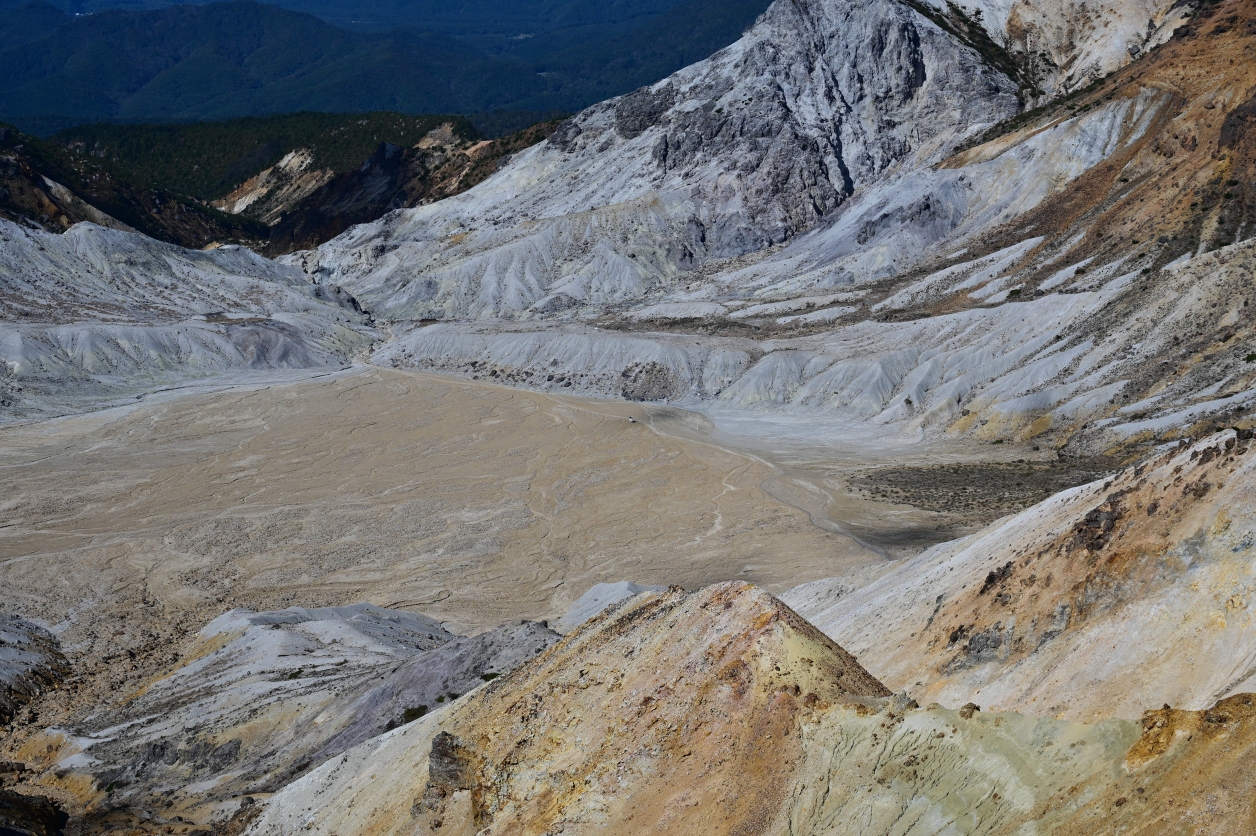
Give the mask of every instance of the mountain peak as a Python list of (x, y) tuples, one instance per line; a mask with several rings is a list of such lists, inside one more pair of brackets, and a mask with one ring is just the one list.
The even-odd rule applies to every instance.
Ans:
[[(750, 584), (729, 581), (690, 593), (677, 587), (634, 596), (591, 620), (539, 656), (456, 704), (432, 732), (426, 788), (413, 807), (423, 832), (453, 833), (470, 824), (502, 833), (541, 833), (566, 820), (568, 803), (587, 810), (590, 791), (597, 797), (596, 814), (582, 825), (650, 817), (647, 811), (667, 805), (679, 786), (693, 785), (693, 795), (676, 824), (715, 813), (726, 820), (750, 823), (773, 816), (789, 787), (789, 771), (777, 768), (802, 754), (802, 724), (808, 715), (842, 704), (874, 714), (892, 695), (851, 656), (775, 598)], [(320, 786), (321, 770), (302, 781), (303, 789), (270, 806), (254, 833), (286, 833), (312, 797), (320, 798), (317, 832), (332, 832), (372, 804), (381, 823), (402, 812), (409, 821), (410, 797), (396, 795), (390, 782), (412, 780), (404, 771), (373, 786), (350, 808), (345, 785)], [(626, 783), (631, 791), (616, 794), (610, 788)]]

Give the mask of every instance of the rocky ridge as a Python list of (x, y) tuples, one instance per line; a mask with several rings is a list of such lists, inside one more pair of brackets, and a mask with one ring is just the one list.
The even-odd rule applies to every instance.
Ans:
[[(1253, 809), (1241, 763), (1256, 742), (1251, 695), (1236, 696), (1202, 712), (1152, 711), (1136, 722), (1111, 719), (1094, 725), (964, 709), (921, 708), (905, 697), (893, 697), (849, 656), (772, 598), (744, 585), (726, 584), (689, 594), (677, 590), (642, 595), (593, 621), (511, 675), (467, 696), (447, 710), (382, 736), (317, 769), (273, 797), (249, 833), (500, 833), (537, 834), (561, 830), (636, 833), (657, 828), (696, 833), (849, 833), (855, 820), (861, 833), (944, 832), (999, 834), (1153, 828), (1167, 821), (1196, 823), (1210, 833), (1240, 833)], [(1233, 783), (1234, 791), (1190, 795), (1219, 780)]]
[[(861, 704), (890, 696), (848, 654), (762, 592), (743, 584), (725, 584), (689, 595), (680, 590), (637, 596), (586, 625), (512, 675), (475, 692), (439, 716), (440, 735), (431, 723), (420, 724), (419, 737), (439, 755), (426, 776), (398, 770), (360, 796), (336, 778), (362, 774), (357, 762), (331, 763), (271, 802), (252, 832), (280, 833), (299, 828), (331, 833), (342, 827), (388, 833), (417, 826), (437, 832), (459, 832), (472, 822), (493, 832), (533, 833), (559, 826), (649, 826), (689, 774), (696, 770), (709, 778), (705, 789), (718, 795), (680, 806), (673, 827), (713, 814), (737, 820), (759, 820), (780, 802), (787, 785), (785, 775), (764, 770), (752, 741), (770, 736), (781, 741), (777, 756), (786, 761), (799, 745), (793, 737), (798, 717), (818, 704)], [(401, 736), (368, 743), (372, 762), (388, 762), (416, 744)], [(595, 799), (591, 809), (573, 803), (587, 792)], [(615, 790), (616, 785), (639, 790), (635, 794)], [(311, 815), (311, 793), (320, 799)], [(352, 808), (371, 809), (365, 819)], [(578, 808), (590, 817), (573, 818)], [(395, 762), (416, 762), (402, 755)]]
[(363, 225), (321, 248), (306, 269), (351, 288), (375, 313), (393, 320), (527, 315), (635, 300), (704, 262), (758, 251), (799, 234), (893, 166), (928, 163), (975, 129), (1016, 112), (1015, 84), (916, 12), (890, 1), (858, 6), (835, 0), (774, 4), (739, 42), (655, 85), (587, 110), (562, 125), (545, 143), (516, 156), (510, 165), (467, 195)]
[(811, 583), (787, 592), (784, 601), (856, 654), (878, 678), (923, 702), (976, 700), (1004, 710), (1088, 721), (1114, 716), (1135, 719), (1149, 706), (1165, 703), (1198, 711), (1236, 693), (1256, 690), (1256, 640), (1251, 633), (1250, 608), (1256, 521), (1251, 514), (1254, 479), (1251, 433), (1230, 430), (1167, 450), (1109, 478), (1067, 491), (967, 538), (938, 546), (893, 569)]

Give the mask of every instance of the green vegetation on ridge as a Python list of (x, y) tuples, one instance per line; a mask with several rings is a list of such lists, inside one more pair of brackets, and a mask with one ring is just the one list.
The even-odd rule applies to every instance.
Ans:
[[(212, 242), (260, 242), (267, 237), (268, 231), (265, 226), (249, 219), (220, 212), (170, 188), (138, 181), (128, 168), (106, 159), (93, 158), (74, 153), (57, 143), (24, 134), (0, 123), (0, 200), (0, 216), (16, 221), (46, 225), (52, 220), (37, 210), (38, 197), (31, 190), (44, 188), (43, 177), (61, 185), (92, 207), (152, 237), (189, 247), (200, 247)], [(83, 218), (69, 217), (66, 221), (71, 223)], [(36, 201), (23, 200), (23, 194)]]
[(174, 189), (204, 201), (220, 198), (262, 170), (277, 163), (286, 153), (304, 147), (314, 151), (316, 167), (344, 173), (362, 164), (383, 141), (404, 147), (414, 145), (429, 131), (444, 123), (452, 123), (455, 135), (470, 140), (479, 136), (466, 117), (446, 115), (409, 116), (397, 113), (333, 114), (308, 112), (268, 117), (252, 117), (214, 122), (131, 125), (96, 124), (69, 129), (54, 136), (56, 141), (85, 155), (110, 161), (148, 184)]

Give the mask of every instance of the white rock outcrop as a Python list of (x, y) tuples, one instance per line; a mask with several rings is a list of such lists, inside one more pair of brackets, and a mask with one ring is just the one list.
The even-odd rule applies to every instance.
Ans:
[(333, 287), (311, 285), (298, 270), (271, 262), (242, 247), (228, 246), (209, 251), (186, 250), (139, 234), (82, 223), (59, 235), (28, 229), (0, 219), (0, 418), (35, 417), (116, 402), (160, 386), (208, 376), (262, 370), (343, 366), (375, 337), (369, 321), (349, 294)]
[(629, 302), (706, 262), (755, 252), (798, 235), (896, 165), (915, 167), (934, 160), (963, 137), (1017, 111), (1016, 85), (921, 14), (896, 2), (853, 3), (846, 0), (775, 2), (741, 41), (661, 82), (590, 108), (565, 123), (548, 141), (517, 155), (503, 171), (470, 192), (435, 205), (396, 212), (348, 232), (319, 249), (317, 269), (327, 280), (347, 287), (378, 315), (391, 319), (518, 317), (550, 314), (574, 307)]
[(181, 663), (114, 712), (93, 717), (74, 729), (44, 733), (58, 750), (57, 762), (63, 770), (88, 774), (99, 784), (116, 786), (111, 803), (150, 803), (149, 795), (178, 785), (180, 802), (206, 812), (250, 792), (266, 792), (351, 747), (434, 710), (542, 652), (560, 636), (535, 622), (512, 622), (471, 638), (453, 635), (434, 620), (412, 612), (356, 603), (345, 607), (297, 608), (268, 612), (231, 611), (206, 624)]

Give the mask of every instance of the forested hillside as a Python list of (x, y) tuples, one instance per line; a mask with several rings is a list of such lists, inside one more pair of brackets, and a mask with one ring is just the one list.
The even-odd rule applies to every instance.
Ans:
[(127, 125), (95, 124), (65, 130), (54, 137), (60, 144), (91, 157), (105, 159), (129, 171), (133, 178), (176, 190), (204, 201), (221, 198), (263, 169), (273, 166), (292, 150), (309, 147), (314, 153), (312, 164), (341, 174), (362, 164), (383, 141), (403, 146), (414, 144), (435, 127), (447, 122), (453, 124), (457, 135), (469, 140), (478, 136), (473, 126), (464, 117), (432, 115), (409, 116), (393, 113), (334, 114), (305, 112), (278, 116), (170, 125), (164, 124)]

